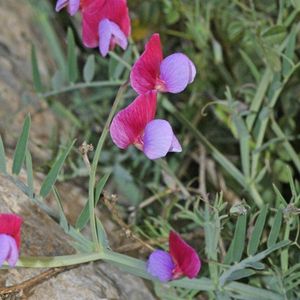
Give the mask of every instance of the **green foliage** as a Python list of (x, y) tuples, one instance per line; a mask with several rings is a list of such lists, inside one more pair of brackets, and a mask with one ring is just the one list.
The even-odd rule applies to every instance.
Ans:
[(22, 131), (17, 143), (14, 154), (13, 160), (12, 173), (17, 175), (20, 173), (25, 157), (27, 149), (30, 128), (31, 124), (31, 120), (29, 114), (25, 119), (23, 125)]
[(43, 182), (40, 191), (40, 197), (45, 198), (51, 190), (57, 179), (59, 173), (62, 168), (65, 161), (68, 155), (74, 146), (75, 140), (69, 144), (62, 152), (58, 157), (47, 176), (46, 177)]

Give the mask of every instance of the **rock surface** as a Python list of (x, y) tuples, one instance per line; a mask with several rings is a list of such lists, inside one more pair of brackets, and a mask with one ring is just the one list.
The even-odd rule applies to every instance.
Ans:
[[(47, 50), (41, 34), (36, 25), (34, 15), (28, 1), (22, 2), (15, 0), (8, 1), (0, 0), (0, 26), (10, 30), (3, 30), (0, 37), (0, 133), (3, 138), (7, 150), (14, 147), (25, 115), (30, 111), (32, 118), (32, 128), (30, 141), (31, 151), (35, 160), (44, 161), (50, 159), (50, 152), (42, 145), (46, 145), (54, 127), (61, 121), (48, 109), (46, 104), (38, 100), (32, 91), (30, 53), (32, 41), (36, 46), (39, 59), (41, 73), (45, 75), (48, 67), (45, 63), (52, 65), (47, 55)], [(0, 299), (37, 299), (41, 300), (72, 299), (111, 299), (150, 300), (154, 298), (142, 280), (122, 272), (113, 266), (102, 262), (82, 265), (72, 269), (55, 269), (51, 270), (31, 269), (13, 269), (0, 271)], [(24, 218), (24, 224), (22, 230), (22, 255), (33, 256), (50, 256), (71, 254), (75, 252), (71, 245), (70, 239), (52, 219), (34, 204), (8, 178), (0, 174), (0, 212), (11, 212), (19, 214)], [(72, 192), (64, 193), (66, 211), (70, 216), (70, 220), (74, 221), (74, 217), (86, 202), (81, 189), (68, 184), (62, 184), (59, 189)], [(20, 180), (26, 182), (26, 174), (21, 171)], [(113, 226), (110, 221), (107, 226), (112, 230)], [(35, 186), (38, 190), (40, 182), (35, 182)], [(29, 105), (24, 99), (31, 99)], [(11, 159), (9, 163), (8, 169), (11, 169)], [(36, 176), (42, 181), (42, 175)], [(76, 204), (81, 207), (75, 209)]]

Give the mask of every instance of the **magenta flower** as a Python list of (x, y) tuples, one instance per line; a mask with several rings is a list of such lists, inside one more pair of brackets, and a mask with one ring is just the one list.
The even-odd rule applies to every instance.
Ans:
[(129, 14), (126, 0), (92, 0), (82, 8), (83, 26), (82, 32), (84, 45), (89, 48), (94, 48), (98, 46), (101, 55), (105, 57), (109, 51), (113, 49), (117, 43), (125, 51), (128, 43), (127, 39), (130, 34), (131, 28)]
[(0, 268), (6, 260), (11, 267), (15, 266), (19, 257), (20, 242), (21, 236), (21, 230), (22, 218), (14, 214), (0, 214)]
[(166, 120), (154, 119), (156, 111), (157, 93), (154, 91), (146, 94), (138, 96), (130, 105), (116, 114), (110, 126), (110, 134), (114, 143), (121, 149), (125, 149), (131, 145), (135, 146), (140, 150), (144, 152), (149, 159), (155, 159), (163, 157), (169, 152), (181, 152), (182, 149), (176, 137), (173, 132), (171, 125)]
[(193, 82), (196, 74), (196, 68), (192, 61), (185, 55), (181, 53), (175, 53), (163, 59), (163, 56), (159, 34), (156, 33), (152, 35), (145, 47), (145, 51), (133, 66), (130, 77), (131, 85), (138, 94), (143, 94), (149, 91), (154, 90), (162, 92), (178, 93), (183, 91), (189, 83)]
[(197, 276), (201, 268), (201, 261), (196, 251), (183, 240), (181, 238), (178, 234), (173, 231), (171, 231), (169, 235), (169, 244), (170, 252), (159, 250), (155, 250), (150, 256), (147, 263), (147, 271), (153, 276), (157, 278), (162, 282), (166, 282), (171, 280), (180, 278), (182, 276), (186, 276), (191, 279)]
[(56, 12), (58, 12), (65, 7), (67, 7), (68, 13), (72, 16), (76, 14), (80, 7), (80, 0), (57, 0), (56, 6), (55, 8)]

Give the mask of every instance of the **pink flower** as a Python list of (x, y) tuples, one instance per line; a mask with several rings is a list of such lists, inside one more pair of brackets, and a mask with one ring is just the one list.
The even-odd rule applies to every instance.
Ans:
[(165, 282), (171, 280), (180, 278), (182, 276), (186, 276), (191, 279), (196, 277), (199, 272), (201, 268), (201, 261), (198, 255), (195, 250), (186, 243), (178, 234), (171, 230), (169, 237), (169, 242), (170, 252), (159, 250), (155, 250), (150, 256), (148, 260), (147, 266), (147, 270), (152, 276), (157, 277), (160, 281)]
[(21, 234), (21, 230), (22, 218), (16, 215), (12, 214), (0, 214), (0, 268), (6, 260), (11, 267), (15, 266), (19, 257), (20, 244)]
[(163, 157), (169, 152), (181, 152), (182, 150), (180, 145), (176, 137), (173, 132), (171, 125), (166, 120), (154, 119), (156, 111), (157, 93), (154, 91), (146, 93), (148, 94), (138, 96), (129, 106), (117, 113), (112, 122), (110, 128), (110, 134), (114, 143), (121, 149), (125, 149), (129, 146), (132, 145), (136, 146), (139, 150), (143, 151), (149, 159), (155, 159)]
[(79, 9), (80, 5), (80, 0), (57, 0), (56, 6), (55, 8), (56, 12), (59, 12), (62, 8), (67, 7), (67, 9), (70, 15), (72, 16), (76, 14)]
[(154, 33), (146, 45), (144, 53), (141, 56), (136, 62), (133, 67), (130, 75), (131, 85), (138, 94), (143, 94), (151, 90), (156, 90), (162, 92), (178, 93), (183, 91), (189, 83), (193, 82), (196, 74), (196, 68), (192, 61), (185, 55), (181, 53), (175, 53), (163, 59), (163, 56), (159, 34)]
[(109, 50), (112, 50), (117, 43), (122, 49), (126, 50), (128, 42), (127, 39), (130, 34), (131, 28), (129, 14), (126, 0), (93, 0), (88, 3), (82, 8), (83, 26), (82, 32), (84, 45), (89, 48), (94, 48), (99, 46), (99, 50), (102, 56), (106, 56)]

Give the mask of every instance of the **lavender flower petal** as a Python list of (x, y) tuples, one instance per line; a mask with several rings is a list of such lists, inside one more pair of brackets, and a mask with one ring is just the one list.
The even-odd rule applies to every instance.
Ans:
[(171, 257), (169, 253), (161, 250), (155, 250), (150, 256), (147, 263), (147, 271), (153, 276), (157, 278), (162, 282), (166, 282), (172, 279), (172, 270), (173, 270), (175, 266)]

